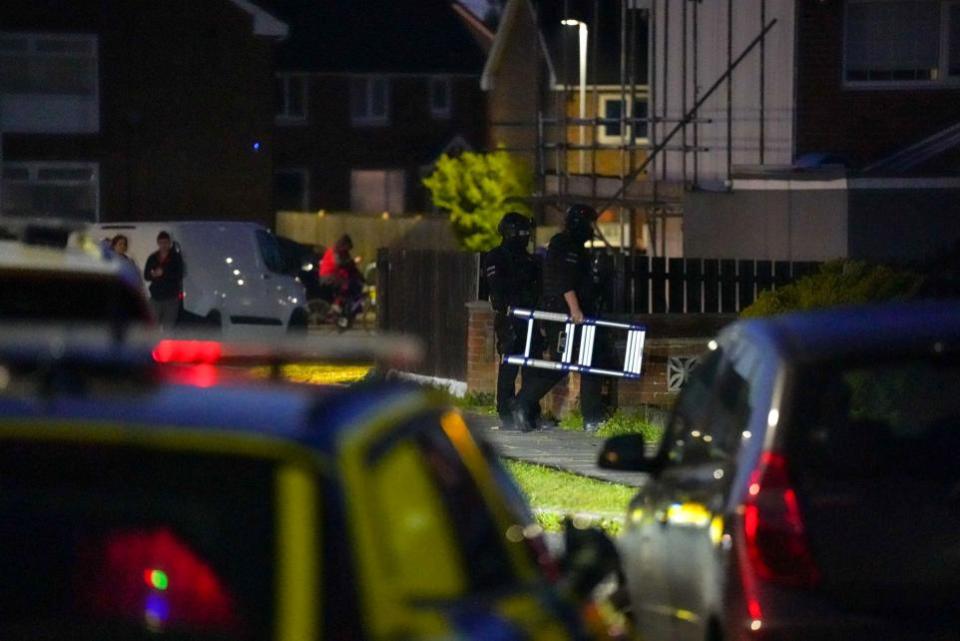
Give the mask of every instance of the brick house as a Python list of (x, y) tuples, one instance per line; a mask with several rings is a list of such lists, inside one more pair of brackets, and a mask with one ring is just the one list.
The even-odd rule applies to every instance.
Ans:
[[(960, 82), (960, 6), (948, 0), (739, 0), (730, 3), (681, 0), (625, 0), (610, 3), (509, 0), (483, 78), (490, 102), (492, 140), (526, 151), (542, 177), (537, 194), (550, 206), (578, 199), (607, 204), (619, 194), (620, 215), (629, 210), (637, 246), (651, 253), (669, 256), (788, 260), (823, 260), (838, 257), (909, 260), (927, 255), (959, 237), (960, 177), (960, 118), (956, 111)], [(588, 26), (586, 110), (575, 104), (579, 91), (570, 68), (579, 48), (576, 40), (559, 46), (575, 32), (563, 22)], [(582, 112), (588, 120), (646, 113), (646, 130), (623, 147), (631, 125), (597, 121), (587, 124), (584, 138), (569, 120)], [(628, 19), (619, 63), (603, 52), (616, 46), (616, 10)], [(664, 147), (641, 172), (643, 164), (657, 146)], [(724, 73), (745, 53), (728, 78)], [(537, 116), (547, 121), (537, 134)], [(775, 21), (762, 38), (764, 24)]]
[(389, 3), (372, 0), (314, 3), (297, 0), (274, 0), (270, 6), (291, 25), (291, 35), (279, 51), (277, 74), (275, 205), (278, 210), (350, 210), (358, 212), (396, 212), (428, 210), (428, 196), (420, 183), (441, 153), (481, 147), (485, 136), (485, 105), (478, 81), (491, 36), (482, 23), (457, 4), (444, 0), (395, 0)]
[[(699, 111), (697, 125), (687, 125), (677, 137), (689, 149), (668, 152), (654, 165), (665, 179), (683, 185), (684, 252), (687, 256), (789, 260), (821, 260), (839, 257), (905, 260), (923, 258), (960, 238), (960, 157), (956, 148), (960, 138), (960, 4), (938, 0), (738, 0), (734, 3), (685, 3), (673, 0), (652, 1), (655, 57), (651, 88), (655, 116), (678, 119), (773, 20), (777, 21)], [(673, 125), (659, 122), (652, 130), (652, 141), (661, 141)]]
[[(543, 206), (540, 213), (543, 222), (558, 223), (562, 209), (576, 201), (608, 206), (601, 219), (611, 224), (603, 232), (612, 245), (674, 256), (681, 252), (680, 219), (663, 213), (679, 204), (678, 189), (655, 188), (649, 172), (639, 170), (649, 155), (649, 4), (633, 0), (597, 3), (590, 0), (549, 1), (545, 0), (508, 0), (481, 80), (488, 97), (490, 117), (490, 146), (503, 145), (521, 155), (536, 167), (538, 197)], [(622, 238), (622, 230), (629, 230), (630, 237)]]
[(93, 221), (222, 218), (271, 222), (273, 96), (271, 83), (274, 43), (285, 36), (288, 26), (248, 0), (149, 0), (133, 3), (126, 0), (37, 0), (0, 4), (0, 156), (4, 165), (0, 201), (5, 215), (47, 215)]

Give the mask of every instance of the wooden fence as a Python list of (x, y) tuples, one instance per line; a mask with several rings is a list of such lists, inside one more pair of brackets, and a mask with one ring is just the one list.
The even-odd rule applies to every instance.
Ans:
[(417, 373), (459, 380), (466, 380), (466, 341), (468, 318), (466, 303), (479, 299), (479, 255), (456, 251), (416, 250), (393, 248), (381, 248), (378, 252), (378, 325), (381, 330), (417, 335), (425, 343), (425, 358)]
[[(380, 329), (416, 335), (425, 342), (426, 358), (416, 373), (460, 380), (466, 379), (468, 317), (466, 303), (486, 297), (486, 289), (481, 277), (479, 255), (457, 251), (381, 248), (378, 252), (378, 325)], [(605, 287), (603, 313), (634, 315), (665, 314), (736, 314), (754, 302), (762, 291), (780, 287), (817, 270), (820, 263), (803, 262), (680, 258), (636, 257), (597, 254), (604, 259), (610, 274)]]
[(639, 257), (614, 256), (608, 295), (610, 311), (632, 314), (657, 314), (738, 313), (753, 303), (761, 292), (780, 287), (817, 270), (820, 263), (811, 262), (717, 259)]

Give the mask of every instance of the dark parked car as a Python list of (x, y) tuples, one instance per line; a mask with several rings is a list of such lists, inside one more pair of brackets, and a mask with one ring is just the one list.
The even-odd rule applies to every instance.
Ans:
[(283, 272), (289, 275), (298, 277), (301, 283), (305, 287), (307, 300), (323, 297), (324, 293), (318, 279), (318, 270), (323, 251), (319, 253), (308, 246), (283, 236), (276, 236), (283, 264)]
[(960, 304), (928, 304), (824, 312), (737, 323), (721, 333), (681, 394), (657, 455), (648, 459), (636, 437), (615, 437), (604, 444), (600, 465), (647, 472), (652, 477), (630, 504), (622, 550), (634, 614), (645, 641), (710, 641), (744, 639), (956, 639), (960, 634), (960, 362)]

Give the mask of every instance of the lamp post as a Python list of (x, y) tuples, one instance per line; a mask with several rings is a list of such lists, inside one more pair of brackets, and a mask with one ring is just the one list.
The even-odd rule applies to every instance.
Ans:
[(588, 30), (586, 22), (574, 19), (563, 19), (561, 25), (578, 27), (579, 53), (579, 146), (581, 147), (579, 155), (579, 169), (581, 174), (585, 174), (585, 151), (583, 148), (585, 145), (585, 126), (583, 122), (586, 118), (586, 65)]

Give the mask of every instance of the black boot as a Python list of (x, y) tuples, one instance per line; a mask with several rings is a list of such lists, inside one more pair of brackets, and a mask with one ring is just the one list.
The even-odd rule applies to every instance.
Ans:
[(516, 428), (523, 432), (530, 432), (536, 430), (536, 425), (532, 418), (521, 403), (514, 401), (511, 412), (514, 424)]

